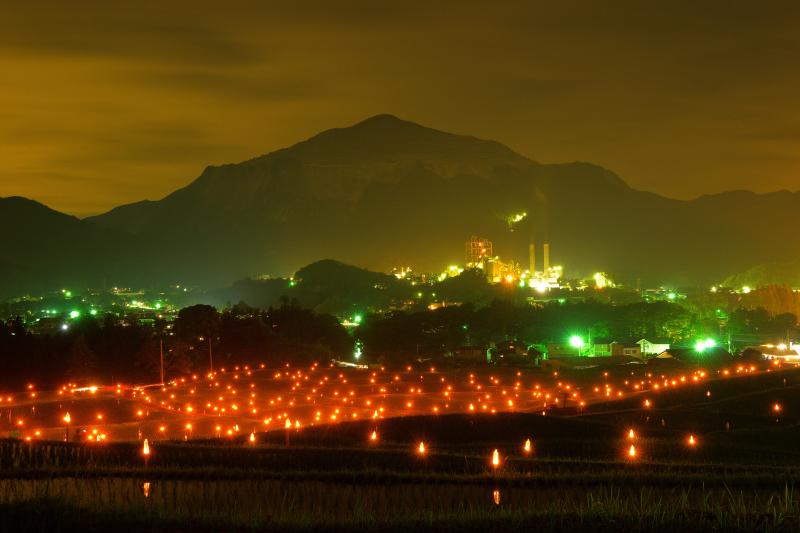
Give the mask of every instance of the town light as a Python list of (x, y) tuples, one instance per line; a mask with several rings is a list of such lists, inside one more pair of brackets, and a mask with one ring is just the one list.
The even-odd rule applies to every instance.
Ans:
[(585, 343), (581, 336), (576, 335), (572, 335), (569, 339), (569, 345), (577, 349), (582, 349), (585, 345)]
[(697, 341), (694, 346), (696, 352), (703, 353), (705, 350), (714, 348), (718, 345), (715, 340), (711, 338), (705, 338), (707, 339)]
[(363, 343), (359, 340), (358, 339), (355, 343), (353, 356), (356, 361), (360, 359), (363, 354)]

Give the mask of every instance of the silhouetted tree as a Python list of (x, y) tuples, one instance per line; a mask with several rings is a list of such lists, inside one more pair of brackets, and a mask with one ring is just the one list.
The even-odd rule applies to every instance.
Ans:
[(72, 379), (92, 379), (97, 377), (98, 363), (96, 354), (90, 349), (83, 334), (79, 334), (75, 338), (70, 349), (69, 362), (69, 374)]
[(174, 324), (175, 331), (179, 339), (188, 342), (195, 342), (202, 337), (213, 338), (218, 334), (220, 323), (220, 316), (218, 312), (214, 307), (202, 304), (198, 304), (180, 310)]

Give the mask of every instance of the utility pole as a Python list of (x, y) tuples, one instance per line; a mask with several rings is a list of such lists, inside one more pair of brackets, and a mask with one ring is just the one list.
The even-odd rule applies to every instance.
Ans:
[(209, 334), (208, 341), (208, 347), (209, 357), (210, 367), (210, 371), (212, 374), (214, 370), (213, 367), (213, 358), (211, 341), (211, 337)]
[(163, 338), (160, 338), (160, 381), (163, 387), (164, 383), (164, 365), (163, 342)]

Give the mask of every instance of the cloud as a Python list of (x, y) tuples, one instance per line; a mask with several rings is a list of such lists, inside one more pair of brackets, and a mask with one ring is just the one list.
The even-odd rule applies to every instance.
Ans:
[(260, 61), (260, 53), (250, 45), (236, 38), (235, 34), (218, 26), (212, 17), (192, 19), (190, 10), (185, 18), (178, 8), (172, 12), (146, 8), (153, 5), (146, 3), (87, 2), (65, 5), (61, 2), (55, 2), (49, 8), (38, 3), (20, 4), (4, 13), (4, 21), (0, 23), (0, 45), (7, 53), (72, 57), (71, 56), (114, 58), (119, 60), (182, 64), (187, 63), (198, 65), (236, 66)]
[(175, 2), (39, 1), (8, 0), (3, 5), (0, 24), (0, 194), (45, 195), (56, 209), (103, 210), (124, 202), (159, 197), (189, 182), (205, 165), (241, 160), (297, 142), (324, 129), (349, 124), (376, 113), (389, 112), (439, 128), (498, 140), (540, 161), (588, 160), (611, 168), (635, 186), (682, 198), (727, 187), (789, 187), (798, 167), (790, 145), (798, 138), (796, 89), (800, 76), (794, 60), (800, 53), (800, 3), (785, 1), (747, 4), (718, 0), (645, 3), (636, 0), (540, 2), (414, 1)]
[(252, 69), (243, 72), (226, 70), (216, 71), (189, 69), (172, 69), (158, 68), (136, 73), (131, 75), (135, 80), (155, 89), (177, 90), (183, 92), (206, 93), (212, 96), (239, 100), (280, 102), (290, 100), (299, 100), (318, 97), (324, 94), (331, 94), (331, 87), (323, 80), (300, 76), (288, 76), (269, 73)]

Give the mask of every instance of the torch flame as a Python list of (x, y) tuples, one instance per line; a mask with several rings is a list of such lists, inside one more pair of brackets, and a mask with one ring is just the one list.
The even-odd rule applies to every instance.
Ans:
[(424, 442), (420, 442), (418, 448), (418, 452), (420, 455), (424, 455), (426, 452), (426, 448)]
[(376, 431), (374, 429), (370, 436), (370, 440), (373, 441), (377, 441), (378, 436)]
[(498, 449), (494, 449), (492, 456), (492, 466), (495, 468), (499, 467), (500, 463), (500, 458)]
[(150, 448), (148, 439), (144, 439), (142, 451), (143, 455), (146, 457), (150, 455)]
[(634, 458), (635, 457), (637, 452), (635, 446), (632, 444), (629, 449), (628, 451), (628, 455), (630, 458)]
[(526, 454), (528, 454), (531, 452), (532, 446), (531, 441), (529, 438), (525, 440), (524, 444), (523, 449)]
[(71, 416), (70, 416), (69, 412), (67, 412), (64, 417), (63, 419), (66, 424), (70, 424), (71, 420)]

